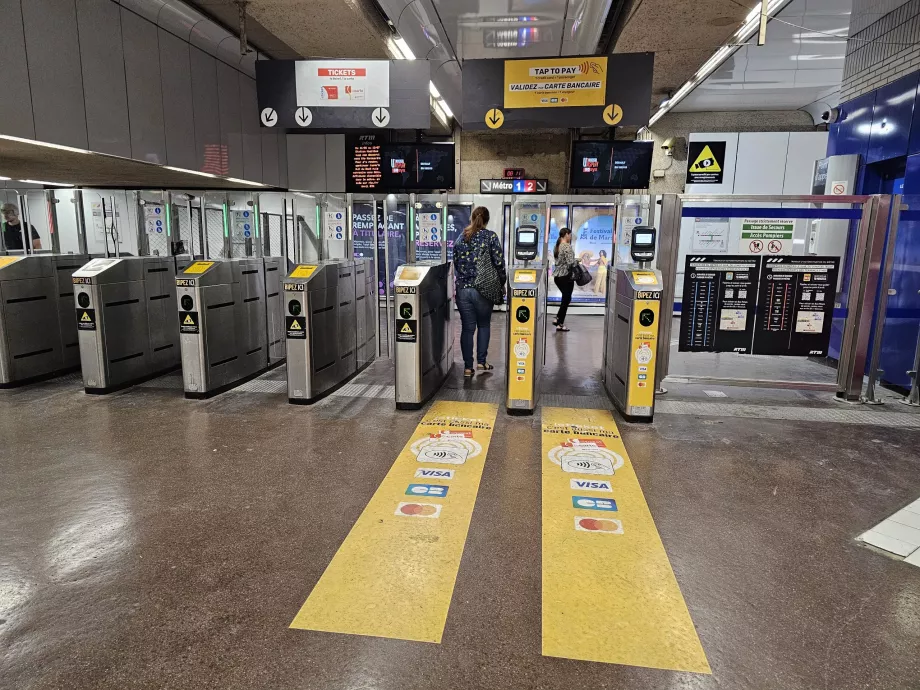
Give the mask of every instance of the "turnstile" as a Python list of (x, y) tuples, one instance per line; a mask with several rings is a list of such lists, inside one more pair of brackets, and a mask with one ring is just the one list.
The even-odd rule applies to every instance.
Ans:
[(33, 255), (22, 256), (0, 256), (0, 387), (9, 387), (57, 375), (77, 368), (80, 362), (78, 347), (77, 328), (73, 318), (74, 297), (71, 276), (87, 261), (86, 255)]
[(312, 403), (341, 386), (371, 363), (376, 355), (376, 330), (374, 326), (377, 310), (372, 262), (366, 259), (344, 260), (324, 261), (296, 266), (284, 281), (285, 332), (288, 351), (287, 381), (289, 402), (294, 403)]
[(396, 409), (418, 409), (428, 401), (440, 387), (450, 372), (453, 362), (453, 335), (451, 319), (451, 305), (453, 293), (451, 263), (421, 263), (404, 264), (397, 270), (395, 284), (396, 315), (394, 328), (395, 346)]
[(628, 421), (651, 422), (653, 417), (655, 401), (655, 372), (658, 344), (660, 308), (663, 285), (660, 272), (637, 265), (624, 265), (608, 273), (608, 294), (605, 315), (605, 340), (603, 380), (606, 391), (618, 409)]
[(111, 392), (177, 368), (180, 364), (179, 331), (177, 315), (175, 281), (177, 269), (182, 270), (191, 262), (188, 257), (149, 257), (94, 258), (73, 275), (73, 285), (76, 295), (76, 325), (79, 334), (80, 356), (85, 392), (97, 394)]
[(530, 267), (512, 267), (509, 272), (508, 341), (506, 351), (506, 409), (510, 414), (532, 414), (539, 398), (539, 388), (545, 357), (547, 268), (543, 263)]
[(249, 257), (193, 262), (175, 278), (178, 302), (180, 348), (185, 395), (189, 398), (206, 398), (253, 378), (282, 360), (271, 361), (269, 350), (269, 324), (267, 310), (280, 308), (280, 295), (271, 299), (279, 301), (279, 306), (268, 306), (266, 300), (265, 259)]

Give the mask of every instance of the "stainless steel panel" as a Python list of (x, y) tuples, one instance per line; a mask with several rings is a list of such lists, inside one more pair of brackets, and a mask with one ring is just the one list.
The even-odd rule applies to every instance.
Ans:
[[(76, 3), (88, 143), (88, 149), (124, 157), (131, 157), (131, 148), (123, 49), (121, 40), (119, 6), (107, 0), (77, 0)], [(69, 321), (74, 322), (70, 312)]]
[[(75, 3), (58, 0), (29, 0), (22, 3), (22, 11), (36, 139), (82, 148), (87, 148), (87, 128)], [(14, 97), (14, 92), (8, 92), (8, 97)], [(4, 16), (4, 27), (8, 24)]]
[(293, 189), (310, 190), (315, 193), (327, 191), (327, 178), (326, 173), (328, 166), (326, 161), (327, 135), (299, 135), (287, 137), (286, 145), (289, 173), (289, 187)]
[(61, 347), (57, 303), (57, 284), (50, 256), (30, 256), (21, 259), (0, 269), (0, 385), (14, 384), (31, 378), (51, 375), (61, 368)]
[(289, 179), (288, 168), (287, 141), (287, 134), (283, 131), (277, 131), (278, 141), (279, 169), (279, 186), (283, 188), (289, 188), (288, 177)]
[(196, 164), (195, 169), (216, 174), (226, 174), (221, 160), (222, 156), (217, 82), (216, 61), (213, 57), (193, 46), (190, 49), (190, 59), (192, 83), (192, 95), (195, 129), (196, 151)]
[(3, 40), (0, 40), (0, 63), (3, 67), (4, 88), (9, 97), (0, 99), (0, 133), (27, 138), (35, 138), (31, 92), (26, 54), (21, 0), (0, 0), (0, 14), (3, 18)]
[(236, 177), (244, 177), (241, 111), (239, 84), (239, 73), (233, 68), (222, 62), (218, 61), (216, 67), (219, 107), (220, 133), (221, 141), (225, 148), (227, 159), (227, 168), (224, 174)]
[(262, 132), (261, 136), (262, 164), (262, 174), (261, 181), (266, 184), (273, 185), (280, 185), (279, 164), (279, 142), (276, 131), (268, 130)]
[(65, 370), (78, 368), (80, 359), (77, 328), (74, 316), (75, 303), (72, 276), (89, 258), (85, 255), (59, 255), (51, 257), (57, 284), (58, 319), (62, 349), (62, 361), (61, 368)]
[(262, 181), (262, 169), (261, 136), (257, 96), (255, 80), (240, 73), (239, 78), (242, 132), (244, 178), (251, 181)]
[(196, 169), (196, 150), (194, 117), (189, 117), (193, 110), (191, 70), (188, 44), (163, 29), (158, 29), (164, 120), (167, 160), (169, 165), (191, 169)]
[(265, 291), (268, 349), (269, 363), (274, 364), (285, 359), (285, 323), (283, 309), (281, 289), (281, 282), (283, 278), (284, 259), (280, 257), (269, 257), (264, 259), (265, 269)]
[(157, 27), (122, 7), (121, 20), (131, 139), (131, 158), (164, 165), (167, 161), (164, 119), (164, 106), (162, 94)]

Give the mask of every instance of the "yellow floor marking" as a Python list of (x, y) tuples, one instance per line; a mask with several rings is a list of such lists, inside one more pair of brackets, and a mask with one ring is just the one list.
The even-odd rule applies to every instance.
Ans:
[(611, 414), (601, 410), (542, 408), (542, 515), (542, 653), (546, 656), (676, 670), (710, 673), (710, 668), (641, 489)]
[(495, 422), (497, 405), (438, 401), (431, 406), (290, 626), (294, 628), (440, 643)]

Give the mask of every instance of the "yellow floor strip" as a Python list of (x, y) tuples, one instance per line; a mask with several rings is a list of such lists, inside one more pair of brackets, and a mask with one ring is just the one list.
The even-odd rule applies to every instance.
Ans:
[(294, 628), (440, 643), (495, 421), (497, 405), (438, 401), (432, 405), (290, 626)]
[(542, 648), (545, 656), (705, 673), (710, 673), (708, 662), (613, 418), (608, 411), (544, 407), (542, 443), (542, 542), (543, 546), (542, 609)]

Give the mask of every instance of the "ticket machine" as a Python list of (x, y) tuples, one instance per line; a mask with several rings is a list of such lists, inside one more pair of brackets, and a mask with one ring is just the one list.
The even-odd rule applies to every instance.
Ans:
[(604, 386), (615, 406), (628, 421), (652, 422), (655, 402), (655, 372), (663, 285), (661, 273), (651, 268), (655, 253), (657, 231), (654, 227), (636, 226), (631, 235), (630, 254), (634, 263), (619, 266), (608, 274), (608, 296), (605, 314)]

